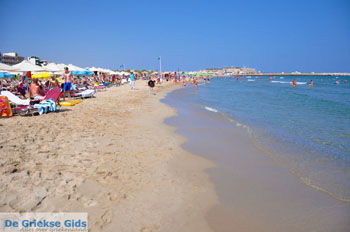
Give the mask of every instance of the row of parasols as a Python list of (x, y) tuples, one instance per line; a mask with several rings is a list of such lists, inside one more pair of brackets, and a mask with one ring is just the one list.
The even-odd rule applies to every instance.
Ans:
[(29, 61), (25, 60), (18, 64), (12, 66), (0, 63), (0, 78), (13, 78), (16, 74), (20, 74), (25, 72), (29, 72), (34, 73), (30, 76), (33, 78), (37, 78), (46, 79), (50, 78), (53, 74), (62, 74), (64, 67), (68, 67), (72, 74), (76, 76), (87, 76), (92, 75), (96, 72), (100, 72), (107, 73), (111, 75), (130, 75), (126, 72), (116, 72), (108, 69), (98, 68), (93, 67), (84, 69), (74, 65), (70, 64), (69, 65), (61, 64), (50, 63), (44, 66), (41, 66), (33, 64)]

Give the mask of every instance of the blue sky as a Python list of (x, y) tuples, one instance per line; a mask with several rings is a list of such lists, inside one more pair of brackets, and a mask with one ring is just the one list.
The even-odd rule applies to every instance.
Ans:
[(47, 60), (57, 62), (71, 63), (81, 66), (98, 66), (117, 69), (124, 63), (126, 68), (147, 69), (158, 69), (157, 56), (162, 55), (164, 70), (196, 70), (210, 67), (235, 66), (254, 67), (261, 71), (344, 72), (350, 72), (350, 0), (292, 0), (278, 1), (268, 0), (264, 1), (252, 0), (238, 1), (232, 0), (198, 1), (185, 0), (169, 1), (165, 0), (159, 1), (119, 1), (101, 0), (97, 1), (77, 0), (68, 1), (62, 0), (40, 1), (0, 0), (1, 27), (0, 52), (15, 51), (25, 56), (35, 55)]

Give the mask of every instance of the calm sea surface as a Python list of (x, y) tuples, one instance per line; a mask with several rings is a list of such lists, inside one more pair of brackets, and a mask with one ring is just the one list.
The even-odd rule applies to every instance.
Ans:
[[(196, 92), (192, 88), (186, 89), (189, 93), (186, 100), (199, 105), (205, 109), (222, 114), (230, 118), (232, 122), (247, 128), (252, 137), (260, 148), (264, 150), (283, 166), (287, 168), (305, 184), (327, 193), (333, 197), (343, 201), (350, 201), (350, 77), (277, 77), (270, 81), (267, 77), (260, 78), (246, 77), (241, 79), (231, 78), (213, 78), (210, 83), (200, 85)], [(294, 79), (298, 82), (297, 88), (292, 87), (290, 82)], [(310, 88), (307, 84), (310, 80), (314, 80), (314, 87)]]

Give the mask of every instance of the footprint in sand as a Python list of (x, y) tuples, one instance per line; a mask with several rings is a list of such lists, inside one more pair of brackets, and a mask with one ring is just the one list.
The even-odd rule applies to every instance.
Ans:
[(84, 197), (83, 197), (78, 200), (82, 203), (84, 203), (82, 204), (86, 207), (91, 207), (97, 205), (98, 202), (93, 199)]

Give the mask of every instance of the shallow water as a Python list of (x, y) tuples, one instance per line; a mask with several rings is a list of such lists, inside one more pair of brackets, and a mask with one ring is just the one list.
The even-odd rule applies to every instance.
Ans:
[[(239, 80), (232, 78), (215, 78), (208, 84), (200, 86), (197, 93), (187, 100), (202, 106), (207, 110), (226, 114), (250, 128), (252, 135), (263, 148), (292, 171), (296, 175), (307, 184), (324, 191), (338, 199), (350, 202), (350, 81), (346, 82), (350, 77), (329, 78), (321, 77), (312, 77), (315, 86), (311, 88), (306, 84), (310, 81), (311, 77), (278, 77), (271, 81), (266, 78), (256, 78), (250, 77)], [(299, 84), (296, 88), (292, 88), (290, 83), (295, 78)], [(340, 84), (335, 83), (340, 80)]]
[[(242, 228), (241, 231), (282, 231), (348, 231), (350, 227), (349, 186), (349, 140), (349, 85), (343, 82), (343, 86), (334, 84), (336, 79), (315, 80), (315, 86), (311, 90), (305, 83), (295, 88), (291, 87), (287, 78), (282, 79), (287, 83), (272, 82), (262, 79), (246, 78), (242, 80), (216, 78), (209, 84), (201, 85), (198, 90), (192, 87), (175, 91), (166, 97), (165, 102), (177, 108), (179, 113), (178, 117), (166, 121), (179, 128), (178, 132), (184, 135), (190, 140), (183, 146), (194, 153), (205, 156), (218, 164), (217, 168), (208, 171), (217, 187), (221, 204), (209, 213), (210, 223), (216, 231), (232, 231), (232, 226)], [(297, 82), (308, 82), (308, 78), (300, 78)]]

